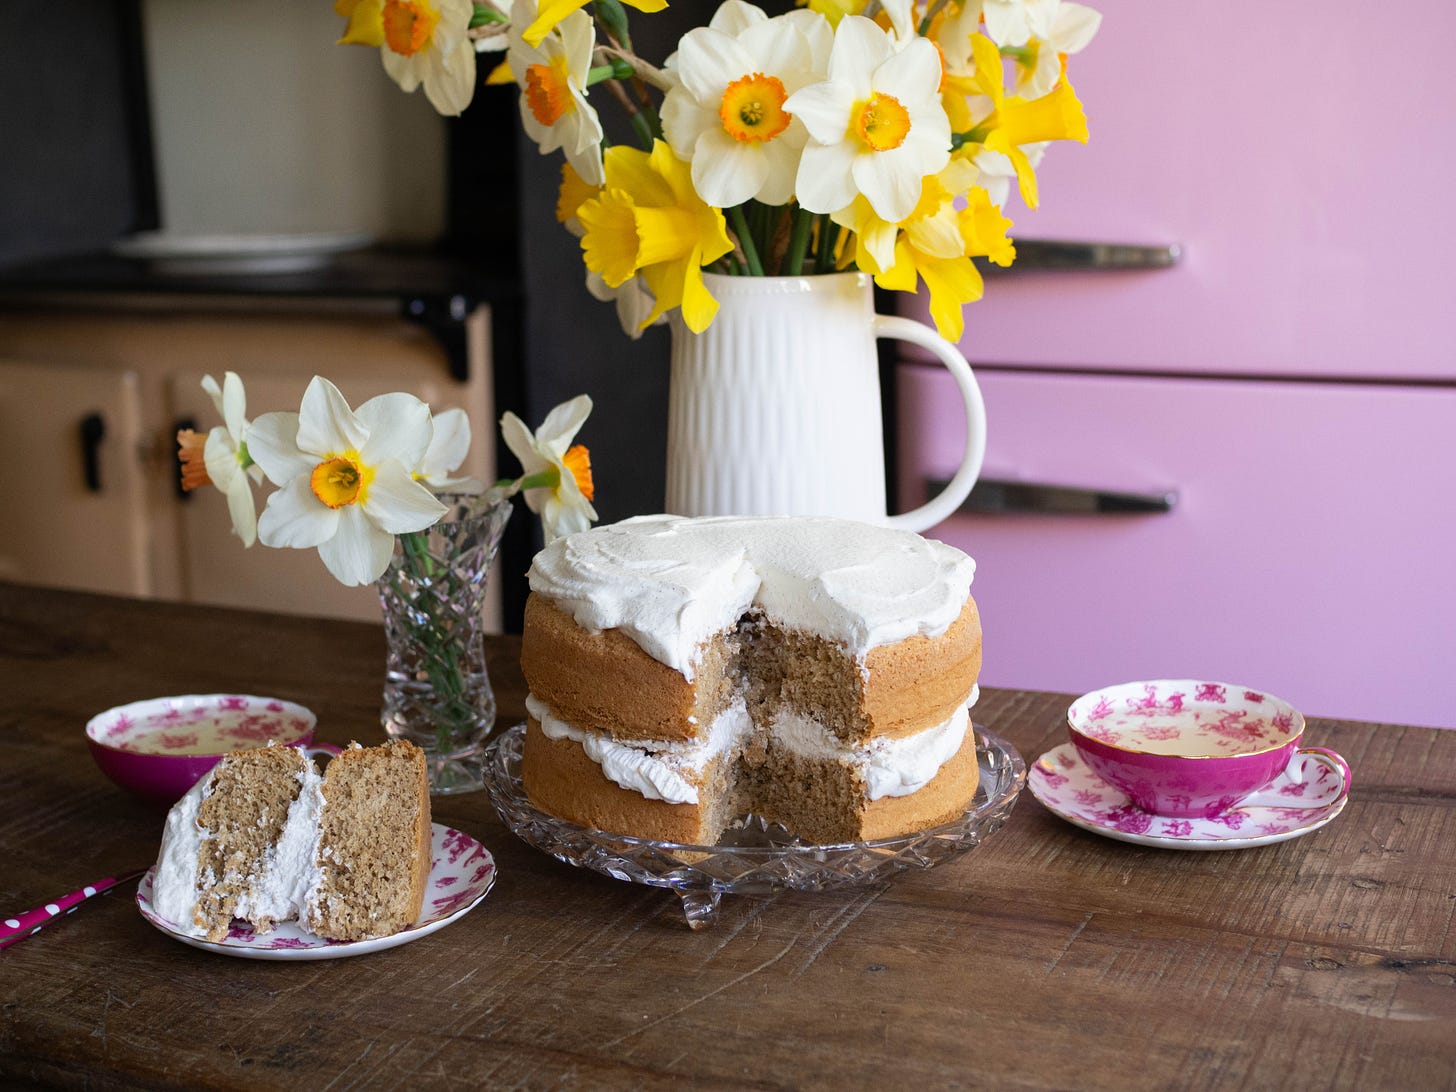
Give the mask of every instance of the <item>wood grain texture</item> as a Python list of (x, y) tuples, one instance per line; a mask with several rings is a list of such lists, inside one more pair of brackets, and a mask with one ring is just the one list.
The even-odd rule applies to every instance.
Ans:
[[(1342, 751), (1355, 771), (1352, 800), (1341, 818), (1311, 836), (1257, 850), (1185, 854), (1105, 840), (1062, 823), (1025, 793), (1005, 830), (957, 861), (848, 893), (726, 899), (716, 928), (693, 934), (669, 895), (565, 867), (509, 836), (482, 795), (435, 800), (436, 818), (478, 836), (498, 859), (499, 882), (480, 908), (435, 936), (366, 957), (311, 963), (266, 963), (223, 958), (178, 944), (144, 923), (128, 889), (113, 892), (0, 956), (0, 1082), (95, 1087), (356, 1089), (463, 1084), (496, 1088), (831, 1088), (1456, 1088), (1456, 732), (1316, 719), (1307, 740)], [(105, 781), (87, 754), (81, 730), (88, 716), (116, 703), (170, 693), (248, 690), (298, 700), (319, 713), (321, 739), (376, 743), (384, 645), (380, 628), (0, 586), (0, 846), (0, 912), (10, 913), (156, 856), (162, 819)], [(987, 690), (974, 715), (1032, 759), (1063, 740), (1064, 695)], [(493, 640), (491, 669), (506, 725), (525, 715), (514, 639)]]

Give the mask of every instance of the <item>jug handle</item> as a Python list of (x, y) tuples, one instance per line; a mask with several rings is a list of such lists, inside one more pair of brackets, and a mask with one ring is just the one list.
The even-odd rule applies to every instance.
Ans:
[(950, 372), (960, 391), (965, 406), (966, 446), (960, 467), (943, 490), (923, 505), (906, 513), (887, 517), (886, 525), (920, 533), (945, 519), (957, 509), (969, 494), (980, 473), (986, 448), (986, 419), (982, 395), (968, 362), (956, 347), (920, 322), (902, 317), (875, 315), (874, 320), (875, 338), (892, 338), (907, 341), (933, 353)]

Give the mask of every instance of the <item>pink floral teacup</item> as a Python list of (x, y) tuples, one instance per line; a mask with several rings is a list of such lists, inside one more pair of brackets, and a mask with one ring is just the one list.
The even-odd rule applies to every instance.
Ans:
[(119, 786), (158, 806), (169, 807), (230, 751), (267, 746), (270, 741), (335, 755), (339, 749), (325, 743), (311, 748), (316, 721), (314, 714), (303, 706), (274, 698), (229, 694), (210, 694), (153, 698), (116, 707), (94, 716), (85, 726), (90, 751), (103, 772)]
[(1079, 755), (1102, 779), (1123, 791), (1139, 808), (1157, 815), (1178, 818), (1210, 818), (1241, 804), (1300, 808), (1324, 806), (1332, 796), (1348, 792), (1351, 771), (1341, 756), (1323, 748), (1300, 748), (1305, 722), (1298, 710), (1276, 697), (1239, 685), (1194, 680), (1158, 680), (1122, 684), (1094, 691), (1076, 700), (1067, 711), (1070, 737)]

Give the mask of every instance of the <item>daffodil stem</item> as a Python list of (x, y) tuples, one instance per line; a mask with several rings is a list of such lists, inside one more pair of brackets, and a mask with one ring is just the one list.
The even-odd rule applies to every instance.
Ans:
[(474, 3), (472, 15), (469, 26), (472, 29), (487, 25), (503, 25), (509, 22), (508, 18), (488, 4)]
[(634, 131), (647, 149), (651, 149), (654, 142), (654, 137), (652, 126), (646, 117), (641, 112), (635, 111), (630, 114), (631, 123)]
[(918, 32), (920, 36), (928, 36), (929, 31), (934, 18), (946, 5), (949, 0), (937, 0), (928, 7), (926, 14), (918, 28)]
[(749, 274), (755, 276), (763, 276), (763, 271), (757, 249), (748, 226), (742, 205), (730, 207), (728, 214), (742, 250)]
[(816, 216), (799, 206), (794, 213), (794, 224), (786, 259), (785, 274), (791, 276), (801, 275), (811, 233)]
[(828, 216), (820, 216), (819, 231), (819, 244), (816, 259), (816, 272), (821, 273), (832, 272), (835, 248), (839, 231), (839, 225), (833, 222)]

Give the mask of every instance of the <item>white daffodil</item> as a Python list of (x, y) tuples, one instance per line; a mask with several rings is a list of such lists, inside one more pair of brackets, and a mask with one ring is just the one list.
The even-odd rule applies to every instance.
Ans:
[(634, 340), (639, 339), (648, 325), (658, 325), (666, 322), (666, 315), (659, 315), (651, 324), (647, 321), (655, 307), (655, 298), (642, 282), (641, 276), (633, 276), (615, 288), (609, 285), (600, 274), (588, 271), (586, 282), (587, 291), (596, 299), (603, 302), (614, 302), (619, 322), (624, 332)]
[(682, 38), (672, 64), (678, 82), (666, 94), (662, 110), (663, 133), (679, 158), (690, 162), (693, 186), (708, 204), (724, 209), (754, 198), (772, 205), (786, 204), (793, 196), (800, 154), (809, 133), (784, 107), (786, 99), (800, 88), (824, 78), (832, 39), (827, 21), (807, 11), (771, 19), (760, 9), (741, 0), (728, 0), (718, 10), (709, 26), (692, 29)]
[(530, 45), (523, 36), (523, 28), (534, 20), (538, 7), (537, 0), (515, 0), (507, 59), (510, 70), (521, 88), (520, 111), (525, 130), (537, 143), (542, 155), (561, 149), (582, 180), (590, 185), (601, 185), (604, 180), (601, 147), (604, 133), (599, 117), (587, 99), (586, 90), (595, 44), (593, 19), (582, 10), (573, 11), (542, 39), (538, 47)]
[[(431, 441), (413, 475), (435, 492), (478, 493), (484, 489), (484, 483), (471, 476), (455, 477), (454, 473), (467, 457), (472, 440), (469, 419), (463, 409), (451, 408), (432, 416), (433, 429)], [(357, 413), (362, 417), (375, 399), (360, 407)]]
[(798, 203), (812, 213), (833, 213), (847, 206), (862, 193), (880, 218), (896, 223), (908, 216), (919, 198), (922, 178), (938, 173), (950, 159), (950, 123), (940, 99), (941, 62), (935, 45), (919, 37), (897, 52), (890, 37), (871, 20), (858, 16), (841, 19), (832, 50), (827, 80), (803, 88), (790, 97), (784, 107), (803, 121), (811, 136), (801, 158), (796, 187)]
[(1080, 52), (1090, 43), (1100, 27), (1102, 17), (1100, 13), (1084, 5), (1065, 0), (1055, 7), (1048, 33), (1043, 37), (1034, 35), (1019, 49), (1011, 52), (1016, 64), (1016, 78), (1014, 93), (1028, 100), (1034, 100), (1051, 92), (1062, 75), (1063, 60), (1066, 56)]
[(210, 483), (217, 487), (225, 496), (234, 530), (247, 547), (256, 540), (257, 520), (252, 484), (263, 481), (263, 471), (250, 460), (243, 436), (249, 425), (246, 416), (246, 397), (242, 381), (234, 372), (226, 372), (221, 388), (211, 375), (205, 375), (200, 385), (211, 398), (224, 424), (213, 428), (202, 438), (189, 429), (178, 433), (179, 453), (182, 463), (182, 487), (188, 490)]
[(1045, 38), (1050, 34), (1053, 16), (1059, 0), (968, 0), (966, 7), (979, 8), (989, 38), (999, 46), (1008, 47), (1024, 46), (1032, 37)]
[(342, 42), (379, 47), (383, 64), (388, 75), (407, 93), (423, 86), (427, 99), (440, 114), (459, 115), (473, 98), (476, 73), (475, 50), (468, 31), (474, 11), (472, 0), (336, 0), (335, 10), (350, 19)]
[(534, 435), (514, 413), (506, 412), (501, 419), (501, 435), (508, 447), (520, 462), (525, 473), (520, 483), (529, 509), (541, 516), (545, 542), (588, 528), (597, 517), (591, 502), (594, 490), (587, 447), (570, 444), (591, 411), (592, 403), (588, 396), (581, 395), (552, 409)]
[(917, 31), (914, 8), (914, 0), (881, 0), (881, 7), (891, 23), (891, 36), (900, 49), (917, 35)]
[(306, 389), (299, 413), (264, 413), (246, 432), (248, 452), (278, 489), (270, 498), (257, 526), (260, 540), (269, 547), (316, 548), (329, 571), (344, 585), (368, 584), (380, 578), (390, 562), (396, 535), (421, 530), (435, 523), (447, 510), (413, 475), (431, 444), (432, 428), (428, 405), (406, 394), (384, 395), (363, 404), (356, 414), (333, 384), (317, 375)]

